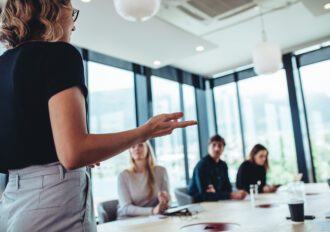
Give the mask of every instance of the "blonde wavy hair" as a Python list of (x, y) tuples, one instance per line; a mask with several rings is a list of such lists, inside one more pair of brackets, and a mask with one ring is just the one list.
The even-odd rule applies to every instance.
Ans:
[[(148, 197), (149, 199), (153, 197), (155, 190), (155, 164), (154, 153), (150, 143), (148, 141), (143, 143), (146, 147), (147, 149), (147, 155), (146, 160), (147, 158), (147, 163), (146, 167), (148, 178), (147, 183), (149, 192), (148, 193)], [(129, 149), (130, 157), (130, 169), (128, 169), (132, 172), (137, 172), (136, 169), (136, 164), (134, 158), (133, 160), (131, 149)]]
[(63, 8), (71, 8), (71, 0), (7, 0), (0, 17), (0, 40), (8, 49), (13, 48), (24, 42), (36, 39), (44, 41), (53, 42), (57, 41), (62, 38), (64, 33), (62, 27), (59, 22), (61, 18), (61, 12)]

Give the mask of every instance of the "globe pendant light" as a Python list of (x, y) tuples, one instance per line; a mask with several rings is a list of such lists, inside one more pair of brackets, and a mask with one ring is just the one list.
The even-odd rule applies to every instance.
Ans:
[[(267, 38), (264, 25), (263, 16), (260, 9), (260, 16), (262, 28), (262, 37), (263, 41), (255, 47), (255, 48), (252, 53), (252, 56), (254, 67), (255, 72), (259, 75), (275, 73), (277, 71), (282, 68), (282, 57), (281, 50), (278, 44), (268, 41)], [(261, 10), (261, 5), (260, 8)]]
[(160, 8), (161, 4), (161, 0), (114, 0), (114, 5), (117, 12), (120, 16), (126, 20), (131, 21), (145, 21), (151, 18), (155, 15), (156, 15)]

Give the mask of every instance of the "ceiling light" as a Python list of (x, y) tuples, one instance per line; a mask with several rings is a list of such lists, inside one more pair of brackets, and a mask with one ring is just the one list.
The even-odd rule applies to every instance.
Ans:
[(206, 49), (202, 46), (198, 46), (194, 49), (198, 52), (201, 52), (205, 50)]
[(260, 10), (260, 14), (262, 33), (262, 39), (263, 41), (255, 47), (252, 53), (252, 58), (255, 72), (259, 75), (275, 73), (277, 71), (282, 68), (282, 55), (281, 51), (280, 46), (275, 43), (268, 41), (267, 36), (265, 29), (263, 15), (261, 10), (261, 6), (259, 6)]
[(131, 21), (145, 21), (151, 18), (155, 15), (156, 15), (160, 8), (161, 4), (161, 0), (114, 0), (114, 5), (117, 12), (120, 16), (126, 20)]
[(261, 43), (253, 50), (252, 56), (254, 65), (254, 69), (255, 71), (258, 75), (275, 73), (277, 71), (282, 68), (282, 60), (281, 51), (280, 47), (276, 44), (268, 41), (265, 41)]
[(81, 0), (82, 2), (87, 3), (91, 2), (91, 0)]
[(159, 60), (156, 60), (153, 62), (154, 66), (158, 66), (162, 64), (161, 63)]
[(330, 3), (326, 3), (324, 6), (325, 11), (326, 10), (330, 10)]

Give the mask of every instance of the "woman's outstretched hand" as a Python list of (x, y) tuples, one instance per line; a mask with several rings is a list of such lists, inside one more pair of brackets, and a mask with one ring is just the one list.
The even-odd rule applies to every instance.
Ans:
[(197, 121), (193, 120), (187, 121), (179, 121), (181, 122), (177, 121), (184, 116), (182, 112), (176, 112), (178, 113), (165, 114), (161, 114), (153, 117), (148, 120), (142, 127), (144, 128), (146, 136), (146, 140), (149, 139), (162, 136), (171, 134), (175, 129), (179, 128), (183, 128), (197, 124)]

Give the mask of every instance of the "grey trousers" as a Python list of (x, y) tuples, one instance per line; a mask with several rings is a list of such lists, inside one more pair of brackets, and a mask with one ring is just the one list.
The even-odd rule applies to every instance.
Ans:
[(9, 181), (0, 201), (0, 232), (58, 232), (63, 232), (67, 231), (74, 232), (96, 232), (96, 226), (92, 202), (90, 178), (85, 168), (70, 171), (66, 171), (58, 162), (46, 165), (31, 166), (23, 169), (9, 171)]

